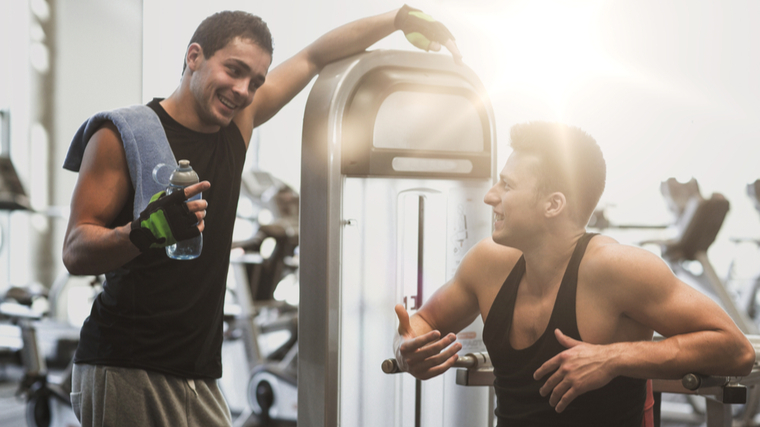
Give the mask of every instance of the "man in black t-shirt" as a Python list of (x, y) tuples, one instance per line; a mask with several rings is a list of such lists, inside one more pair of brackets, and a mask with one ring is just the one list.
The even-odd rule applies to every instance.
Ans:
[[(400, 28), (415, 46), (434, 51), (445, 45), (457, 61), (461, 57), (447, 28), (420, 11), (406, 7), (350, 23), (327, 33), (269, 73), (273, 50), (270, 33), (262, 19), (243, 12), (220, 12), (201, 22), (186, 51), (185, 66), (179, 86), (167, 99), (151, 101), (147, 118), (104, 121), (83, 143), (72, 143), (78, 180), (72, 196), (71, 213), (62, 254), (65, 266), (73, 275), (107, 274), (107, 280), (83, 328), (74, 370), (72, 400), (75, 412), (84, 426), (120, 423), (126, 425), (230, 425), (230, 413), (215, 383), (221, 374), (221, 335), (224, 289), (243, 161), (254, 128), (266, 122), (307, 85), (327, 63), (358, 53)], [(135, 176), (154, 167), (141, 144), (149, 143), (138, 137), (136, 145), (128, 129), (151, 121), (154, 113), (160, 121), (156, 135), (163, 131), (176, 159), (188, 159), (203, 181), (170, 196), (146, 197)], [(168, 260), (162, 247), (194, 236), (204, 231), (205, 248), (199, 258), (189, 261)], [(202, 192), (203, 200), (185, 201)]]

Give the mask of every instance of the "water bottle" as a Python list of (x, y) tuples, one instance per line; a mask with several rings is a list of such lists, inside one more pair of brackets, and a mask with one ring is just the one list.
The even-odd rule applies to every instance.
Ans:
[[(169, 184), (166, 189), (166, 194), (168, 195), (176, 191), (182, 191), (186, 187), (200, 182), (197, 173), (191, 168), (189, 160), (179, 160), (179, 165), (171, 174), (169, 180)], [(166, 247), (166, 253), (169, 258), (183, 260), (195, 259), (201, 254), (203, 243), (202, 234), (194, 238), (178, 242), (176, 244)], [(201, 195), (200, 193), (187, 200), (201, 200)]]

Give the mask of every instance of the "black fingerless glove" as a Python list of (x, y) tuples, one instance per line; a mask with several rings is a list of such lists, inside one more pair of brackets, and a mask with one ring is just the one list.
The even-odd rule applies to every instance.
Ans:
[(449, 40), (456, 40), (451, 33), (444, 25), (428, 15), (417, 9), (404, 5), (397, 13), (394, 22), (395, 28), (403, 31), (409, 42), (421, 49), (428, 51), (430, 44), (434, 41), (443, 44)]
[(200, 235), (197, 225), (198, 221), (196, 215), (189, 211), (185, 203), (186, 199), (184, 191), (177, 191), (167, 196), (163, 190), (153, 196), (150, 202), (137, 219), (131, 223), (130, 240), (142, 253), (151, 248), (159, 248), (172, 245), (179, 241), (186, 240)]

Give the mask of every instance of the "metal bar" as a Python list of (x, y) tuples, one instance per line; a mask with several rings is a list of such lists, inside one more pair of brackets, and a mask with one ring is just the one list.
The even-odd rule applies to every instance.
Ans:
[(421, 427), (421, 415), (422, 383), (420, 379), (416, 379), (415, 384), (415, 427)]
[[(490, 367), (490, 360), (488, 357), (487, 353), (469, 353), (459, 357), (457, 361), (453, 365), (452, 367), (474, 369), (472, 368), (482, 367), (486, 368)], [(397, 360), (394, 358), (384, 359), (381, 365), (383, 372), (387, 374), (399, 373), (402, 372), (399, 367)]]
[(424, 230), (425, 198), (421, 194), (418, 198), (418, 214), (417, 259), (417, 296), (415, 300), (415, 305), (414, 309), (420, 309), (423, 303), (423, 277), (424, 255)]
[(695, 259), (703, 266), (703, 273), (707, 278), (712, 287), (712, 289), (720, 299), (725, 310), (736, 323), (739, 328), (746, 334), (758, 334), (760, 331), (751, 319), (742, 311), (737, 308), (732, 298), (729, 294), (724, 286), (722, 281), (714, 270), (705, 251), (700, 251), (695, 254)]
[(728, 427), (732, 426), (732, 414), (731, 405), (726, 405), (715, 399), (707, 397), (706, 399), (707, 411), (707, 427)]

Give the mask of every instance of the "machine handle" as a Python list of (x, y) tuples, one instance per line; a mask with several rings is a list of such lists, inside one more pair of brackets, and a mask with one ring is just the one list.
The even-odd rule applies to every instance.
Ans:
[[(491, 362), (488, 353), (480, 352), (478, 353), (468, 353), (464, 355), (460, 355), (457, 361), (453, 363), (453, 367), (460, 368), (474, 369), (477, 368), (491, 368)], [(387, 374), (392, 374), (402, 372), (399, 367), (397, 360), (394, 358), (384, 359), (381, 365), (383, 372)]]
[(706, 376), (698, 374), (690, 373), (683, 376), (682, 380), (682, 384), (686, 389), (694, 391), (700, 388), (709, 387), (722, 387), (730, 383), (731, 377), (719, 376)]

